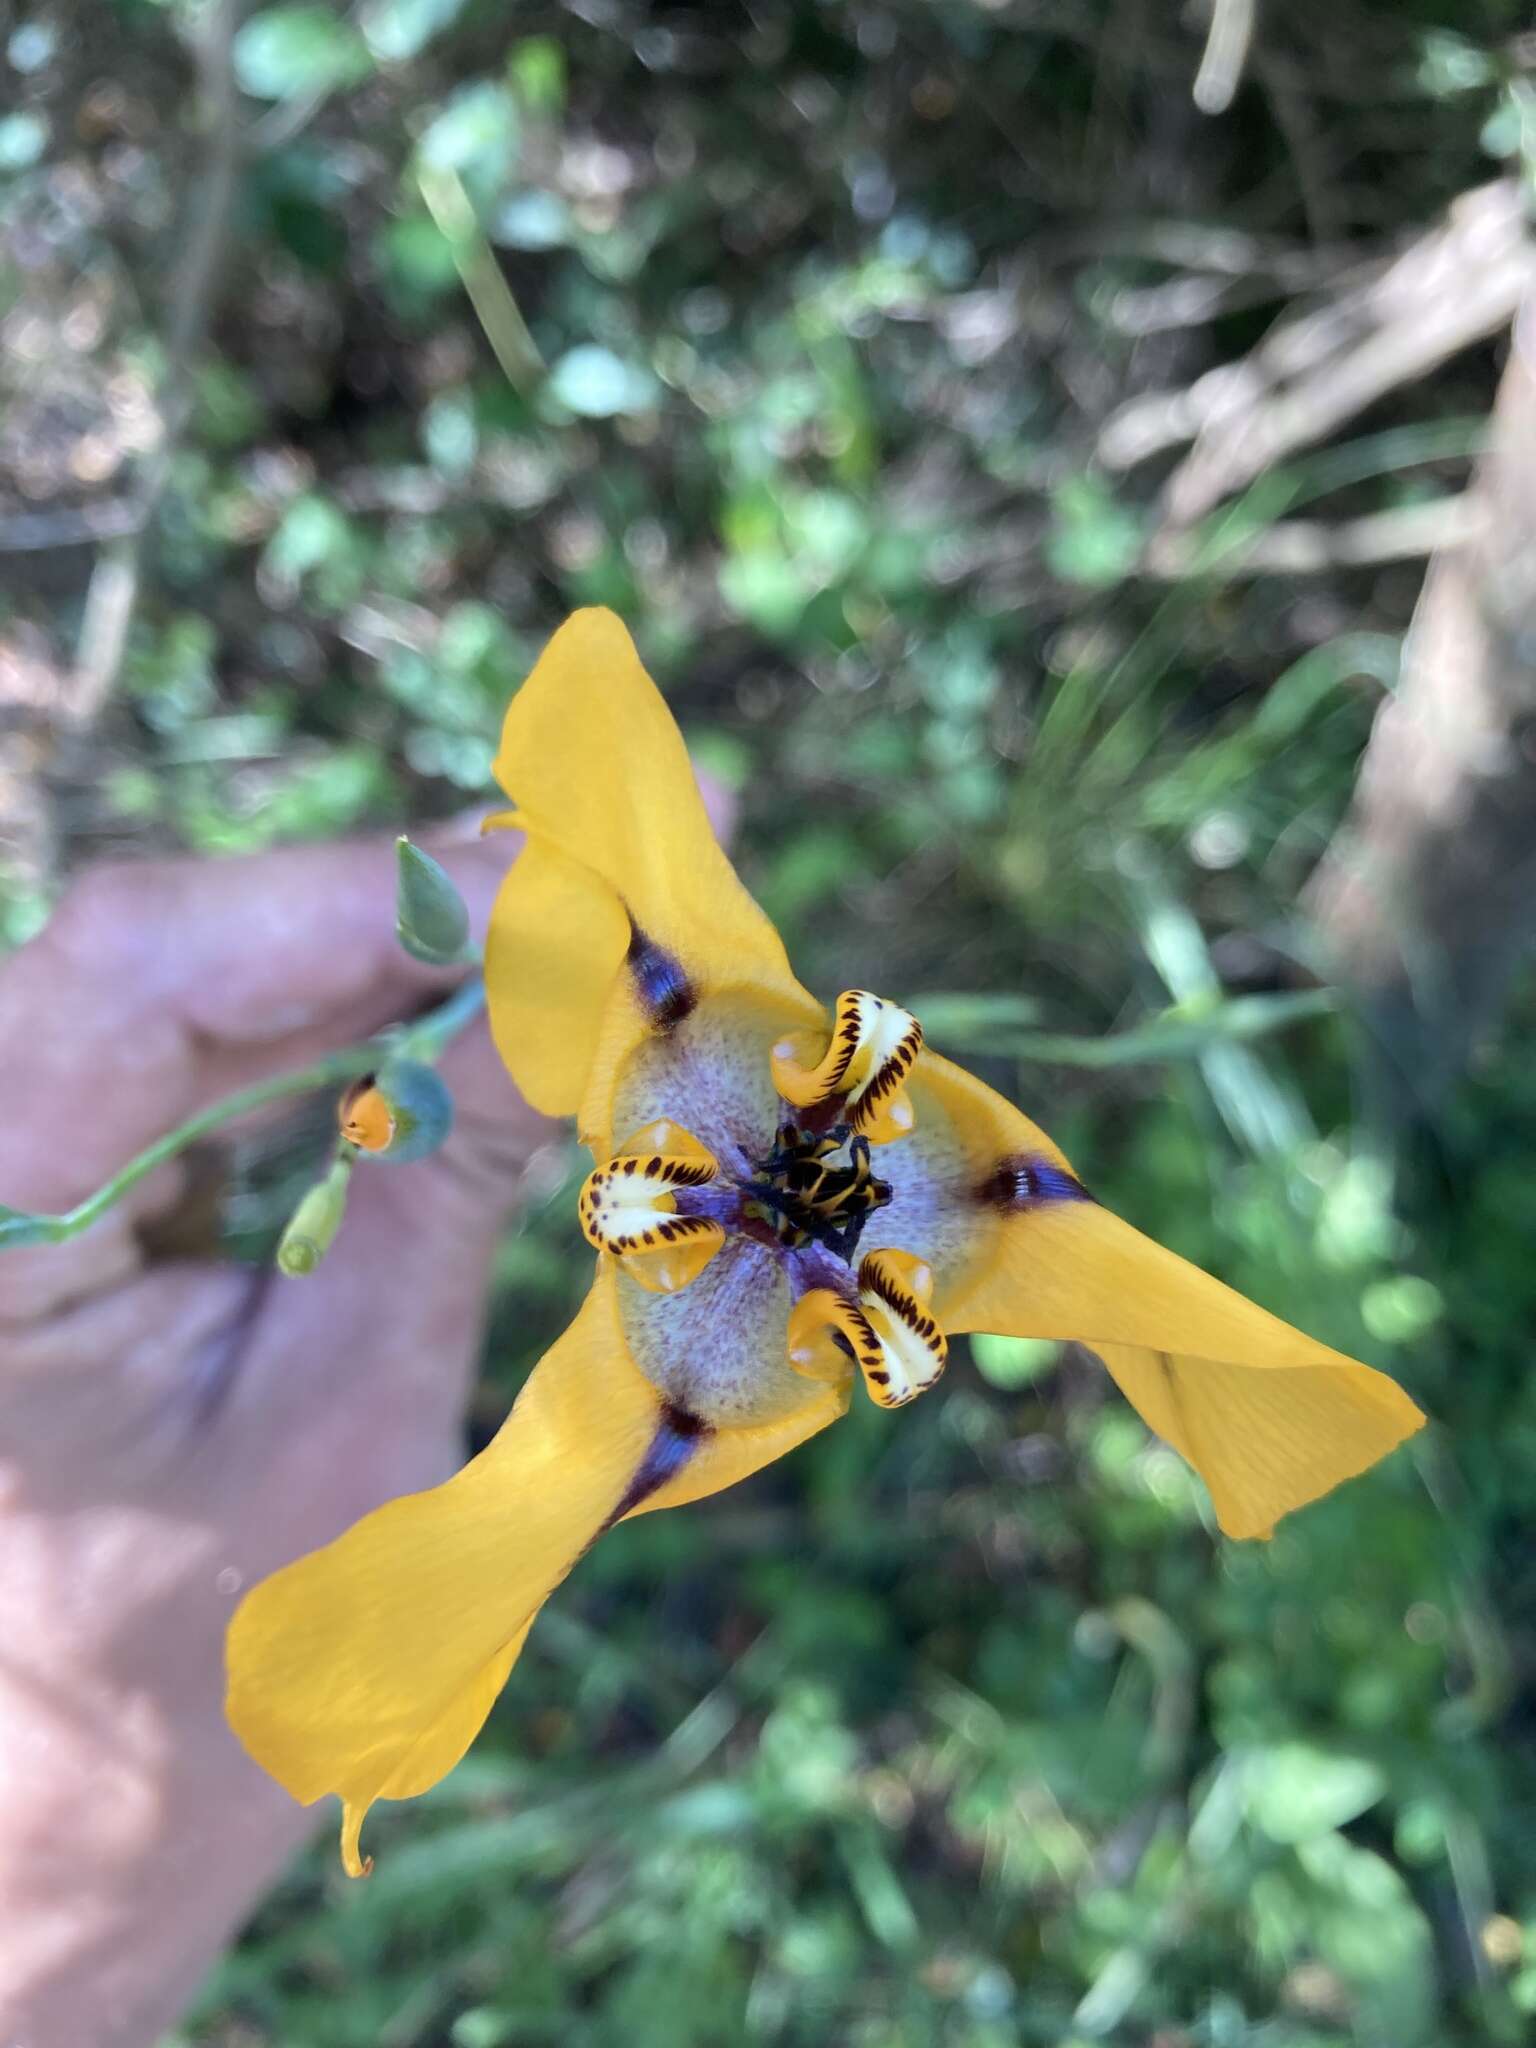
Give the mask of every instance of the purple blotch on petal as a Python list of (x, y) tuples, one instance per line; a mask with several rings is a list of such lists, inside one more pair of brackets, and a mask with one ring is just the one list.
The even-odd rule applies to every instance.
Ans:
[(975, 1190), (976, 1198), (982, 1204), (1009, 1213), (1048, 1203), (1066, 1201), (1089, 1201), (1093, 1199), (1081, 1182), (1067, 1169), (1043, 1158), (1016, 1156), (1002, 1161)]
[(625, 958), (638, 998), (656, 1030), (669, 1032), (689, 1016), (697, 1006), (697, 994), (679, 960), (655, 942), (631, 919), (631, 937)]
[(655, 1433), (627, 1488), (604, 1526), (611, 1528), (656, 1492), (680, 1471), (697, 1452), (701, 1439), (710, 1433), (708, 1424), (685, 1409), (669, 1402), (663, 1404)]

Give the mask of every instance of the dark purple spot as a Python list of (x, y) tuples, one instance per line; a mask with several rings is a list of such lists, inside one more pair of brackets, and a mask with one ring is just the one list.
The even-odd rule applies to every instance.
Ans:
[(1070, 1171), (1047, 1160), (1020, 1156), (1003, 1160), (975, 1190), (976, 1200), (1007, 1214), (1052, 1202), (1093, 1200), (1092, 1196)]
[(697, 1006), (697, 994), (677, 958), (658, 945), (631, 919), (631, 936), (626, 958), (638, 998), (646, 1010), (655, 1029), (669, 1032), (690, 1015)]

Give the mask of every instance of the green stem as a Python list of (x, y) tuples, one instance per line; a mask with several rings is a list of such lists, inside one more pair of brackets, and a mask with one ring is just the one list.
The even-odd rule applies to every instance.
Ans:
[(369, 1073), (391, 1054), (430, 1064), (436, 1061), (456, 1035), (481, 1012), (485, 995), (483, 978), (477, 972), (433, 1010), (413, 1024), (391, 1027), (372, 1039), (328, 1054), (306, 1067), (247, 1087), (204, 1109), (146, 1148), (96, 1191), (69, 1210), (53, 1215), (28, 1214), (0, 1207), (0, 1249), (66, 1242), (92, 1225), (151, 1172), (227, 1122), (289, 1096), (334, 1087)]
[(467, 296), (507, 380), (520, 395), (529, 396), (546, 373), (546, 365), (481, 226), (473, 204), (457, 172), (450, 167), (422, 165), (417, 174), (419, 189), (436, 225), (447, 242)]
[(433, 1064), (459, 1032), (478, 1017), (485, 1005), (485, 986), (482, 974), (477, 972), (462, 984), (438, 1007), (409, 1026), (393, 1027), (372, 1042), (374, 1046), (397, 1056)]

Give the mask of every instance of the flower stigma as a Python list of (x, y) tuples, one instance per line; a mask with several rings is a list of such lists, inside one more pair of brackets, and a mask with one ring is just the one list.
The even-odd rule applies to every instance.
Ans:
[(817, 1243), (848, 1263), (870, 1215), (892, 1201), (892, 1186), (872, 1173), (870, 1140), (842, 1122), (820, 1135), (789, 1120), (780, 1125), (773, 1150), (758, 1165), (742, 1192), (742, 1228), (772, 1243), (801, 1251)]

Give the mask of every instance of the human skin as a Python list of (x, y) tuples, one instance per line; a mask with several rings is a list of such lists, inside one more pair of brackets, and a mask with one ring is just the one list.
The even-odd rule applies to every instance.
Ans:
[[(143, 2048), (174, 2020), (218, 1952), (315, 1820), (247, 1759), (222, 1718), (222, 1635), (241, 1590), (390, 1497), (437, 1482), (461, 1461), (460, 1425), (480, 1343), (489, 1261), (529, 1159), (552, 1130), (516, 1096), (480, 1025), (452, 1045), (440, 1066), (457, 1099), (456, 1131), (442, 1153), (410, 1167), (359, 1165), (341, 1235), (320, 1269), (301, 1280), (217, 1261), (146, 1262), (137, 1231), (176, 1202), (183, 1175), (165, 1168), (89, 1232), (66, 1245), (0, 1254), (0, 2041), (36, 2048)], [(389, 840), (225, 861), (136, 863), (87, 872), (40, 937), (0, 967), (0, 1203), (51, 1212), (77, 1201), (196, 1108), (415, 1012), (456, 977), (412, 963), (393, 938), (393, 848)], [(463, 889), (478, 931), (516, 840), (450, 844), (428, 839)]]

